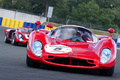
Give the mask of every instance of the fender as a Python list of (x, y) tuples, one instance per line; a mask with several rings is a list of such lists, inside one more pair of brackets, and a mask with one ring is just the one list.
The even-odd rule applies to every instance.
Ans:
[(43, 46), (43, 48), (46, 44), (50, 44), (51, 42), (50, 38), (43, 32), (38, 31), (34, 31), (30, 34), (28, 42), (29, 47), (30, 46), (31, 46), (33, 42), (37, 40), (41, 42), (42, 42)]
[[(105, 67), (110, 66), (108, 64), (110, 63), (113, 65), (114, 65), (115, 62), (115, 60), (114, 63), (111, 63), (111, 62), (114, 62), (112, 61), (116, 59), (116, 55), (117, 51), (116, 49), (116, 45), (113, 45), (116, 43), (111, 39), (103, 39), (99, 41), (95, 46), (96, 47), (94, 47), (96, 52), (99, 57), (101, 54), (102, 49), (107, 48), (109, 48), (110, 49), (112, 53), (112, 57), (111, 58), (107, 63), (105, 66), (104, 64)], [(100, 65), (102, 65), (101, 62)], [(112, 66), (111, 65), (111, 67), (112, 67)]]
[[(101, 40), (97, 43), (96, 43), (95, 47), (94, 47), (96, 51), (100, 51), (104, 48), (108, 48), (111, 49), (112, 53), (115, 53), (116, 51), (116, 46), (114, 44), (116, 43), (111, 39), (103, 39)], [(101, 52), (96, 52), (99, 53), (100, 53)], [(101, 54), (97, 54), (99, 55)]]

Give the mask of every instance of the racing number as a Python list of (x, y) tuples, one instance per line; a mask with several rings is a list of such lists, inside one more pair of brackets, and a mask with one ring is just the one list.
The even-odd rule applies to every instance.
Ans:
[(54, 49), (54, 50), (58, 51), (63, 49), (59, 47), (58, 47)]

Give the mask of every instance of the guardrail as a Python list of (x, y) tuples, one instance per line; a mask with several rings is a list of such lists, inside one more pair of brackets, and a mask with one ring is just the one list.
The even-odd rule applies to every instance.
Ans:
[(114, 42), (115, 41), (117, 48), (120, 48), (120, 38), (113, 38)]
[[(4, 18), (0, 17), (0, 25), (3, 26), (13, 28), (27, 27), (29, 26), (31, 28), (35, 29), (37, 25), (34, 23), (26, 22), (18, 20), (8, 18)], [(39, 25), (40, 29), (52, 30), (56, 28), (57, 27), (49, 28), (44, 25)]]

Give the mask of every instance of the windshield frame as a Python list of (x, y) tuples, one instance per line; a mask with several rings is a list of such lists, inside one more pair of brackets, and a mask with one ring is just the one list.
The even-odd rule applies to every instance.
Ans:
[[(87, 29), (82, 27), (78, 27), (69, 26), (65, 27), (59, 27), (47, 34), (49, 37), (57, 39), (61, 38), (62, 39), (69, 39), (71, 41), (83, 42), (96, 42), (94, 43), (98, 42), (99, 39), (90, 31)], [(58, 31), (62, 30), (60, 29), (74, 29), (78, 32), (81, 33), (81, 39), (82, 40), (78, 41), (74, 39), (72, 39), (66, 38), (69, 36), (65, 37), (59, 37), (60, 33)], [(89, 38), (89, 40), (88, 41), (86, 40), (82, 37), (83, 35), (83, 33), (85, 33), (86, 31), (86, 33)], [(66, 30), (66, 32), (67, 32), (67, 31)], [(62, 32), (61, 31), (61, 33), (62, 33)], [(84, 35), (85, 37), (85, 34)]]

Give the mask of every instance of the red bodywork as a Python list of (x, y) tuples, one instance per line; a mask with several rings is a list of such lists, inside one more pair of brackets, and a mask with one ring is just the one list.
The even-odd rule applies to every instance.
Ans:
[[(13, 38), (15, 34), (15, 41), (18, 43), (27, 44), (28, 38), (25, 37), (25, 35), (28, 35), (28, 37), (30, 33), (26, 32), (23, 32), (23, 34), (20, 30), (19, 32), (19, 29), (22, 29), (20, 28), (16, 29), (11, 29), (3, 30), (6, 36), (7, 40), (11, 41), (10, 42), (14, 39)], [(22, 34), (24, 39), (25, 40), (21, 41), (18, 39), (18, 34)], [(25, 29), (27, 28), (22, 28), (24, 29)]]
[[(114, 66), (116, 61), (116, 48), (115, 43), (112, 39), (107, 36), (100, 36), (98, 37), (99, 41), (97, 42), (83, 42), (71, 41), (67, 39), (63, 39), (59, 38), (57, 39), (49, 37), (48, 35), (41, 31), (33, 31), (30, 36), (29, 39), (27, 47), (27, 54), (29, 58), (35, 62), (42, 64), (46, 64), (59, 66), (75, 68), (93, 69), (108, 69)], [(66, 51), (64, 54), (64, 51), (60, 53), (55, 53), (47, 52), (45, 49), (46, 45), (61, 45), (70, 47), (73, 50), (71, 51), (66, 53)], [(112, 54), (111, 58), (106, 62), (108, 63), (103, 64), (100, 62), (100, 58), (101, 52), (104, 48), (107, 48), (111, 50)], [(42, 49), (42, 55), (41, 57), (37, 56), (33, 53), (32, 47), (32, 43), (37, 40), (41, 42), (43, 46)], [(72, 27), (79, 27), (87, 30), (89, 30), (83, 27), (72, 25)], [(70, 25), (66, 25), (62, 27), (66, 27)]]
[[(26, 30), (30, 28), (20, 28), (16, 29), (11, 29), (3, 30), (6, 36), (7, 40), (9, 40), (11, 43), (15, 34), (15, 41), (18, 43), (27, 44), (30, 33), (31, 32), (25, 31), (27, 32), (21, 31), (19, 30), (22, 29), (26, 29)], [(18, 36), (20, 33), (23, 37), (23, 41), (20, 41), (18, 37)], [(49, 31), (50, 33), (50, 31), (42, 29), (38, 30), (41, 31), (47, 34)], [(25, 35), (26, 35), (26, 36), (25, 37)]]

